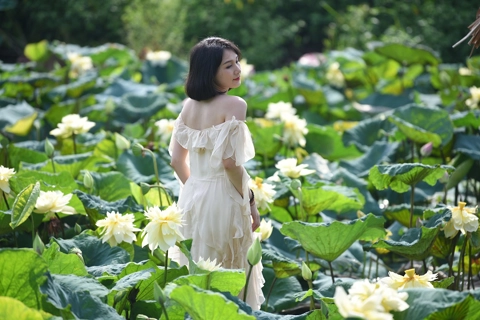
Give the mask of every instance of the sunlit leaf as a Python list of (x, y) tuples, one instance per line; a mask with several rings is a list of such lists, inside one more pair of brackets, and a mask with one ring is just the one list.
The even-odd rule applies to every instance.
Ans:
[(24, 303), (16, 299), (8, 297), (0, 297), (0, 319), (30, 320), (46, 320), (51, 319), (52, 315), (45, 312), (41, 310), (37, 310), (32, 308), (27, 307)]
[(35, 207), (36, 202), (40, 194), (40, 183), (36, 182), (35, 184), (32, 184), (23, 189), (17, 196), (13, 205), (10, 226), (14, 229), (24, 222), (29, 218)]
[(29, 133), (32, 128), (34, 122), (37, 117), (37, 112), (34, 112), (34, 113), (27, 117), (19, 120), (13, 125), (5, 128), (6, 131), (13, 134), (20, 136), (25, 136)]

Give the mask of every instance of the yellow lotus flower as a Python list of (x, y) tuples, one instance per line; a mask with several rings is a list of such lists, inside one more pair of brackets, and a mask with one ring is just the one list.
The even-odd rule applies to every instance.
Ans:
[(203, 270), (208, 271), (213, 271), (217, 270), (221, 267), (221, 263), (220, 262), (217, 266), (216, 262), (217, 263), (216, 259), (213, 259), (211, 262), (209, 257), (207, 260), (205, 260), (201, 257), (199, 257), (199, 259), (197, 263), (196, 262), (197, 267)]
[(404, 301), (408, 298), (408, 294), (404, 292), (399, 293), (395, 290), (388, 287), (381, 283), (371, 283), (367, 279), (353, 283), (348, 295), (342, 287), (337, 286), (334, 296), (334, 301), (340, 314), (346, 318), (357, 318), (371, 320), (393, 319), (393, 315), (389, 311), (401, 311), (405, 310), (410, 306)]
[(421, 276), (416, 274), (414, 269), (409, 269), (405, 271), (405, 275), (402, 276), (390, 271), (389, 273), (389, 277), (382, 278), (381, 282), (394, 289), (400, 289), (413, 288), (420, 287), (433, 288), (433, 285), (429, 282), (437, 279), (437, 274), (433, 274), (429, 270), (425, 275)]
[(263, 241), (267, 239), (271, 236), (273, 229), (272, 222), (270, 219), (268, 222), (264, 219), (262, 219), (262, 220), (259, 227), (256, 231), (256, 232), (260, 233), (261, 237), (261, 241)]
[(88, 132), (91, 128), (95, 126), (95, 122), (88, 121), (88, 117), (81, 117), (77, 114), (70, 114), (62, 118), (61, 123), (58, 123), (57, 128), (50, 131), (50, 134), (64, 139), (69, 137), (73, 134), (79, 134)]
[(172, 134), (174, 128), (174, 124), (175, 120), (171, 119), (162, 119), (154, 123), (158, 129), (157, 134), (159, 134), (161, 138), (162, 141), (167, 142), (168, 142)]
[(281, 160), (276, 164), (276, 168), (279, 169), (282, 174), (291, 178), (299, 178), (300, 176), (304, 176), (315, 172), (315, 170), (305, 169), (309, 165), (303, 164), (297, 166), (297, 159), (295, 158), (288, 158), (286, 159)]
[(93, 68), (93, 64), (92, 59), (88, 56), (81, 56), (80, 54), (76, 53), (68, 53), (66, 58), (70, 61), (71, 65), (69, 75), (71, 78), (75, 78), (83, 74), (87, 71)]
[(281, 101), (280, 102), (274, 103), (269, 103), (267, 109), (267, 113), (265, 114), (265, 118), (270, 119), (284, 119), (296, 114), (296, 109), (291, 106), (293, 105), (289, 102), (285, 102)]
[(465, 104), (471, 109), (478, 107), (480, 100), (480, 89), (474, 86), (470, 88), (469, 89), (471, 97), (465, 101)]
[(177, 206), (175, 202), (171, 206), (162, 211), (158, 206), (147, 208), (145, 215), (150, 221), (142, 232), (143, 237), (142, 246), (148, 245), (151, 251), (155, 250), (157, 247), (166, 252), (169, 248), (174, 246), (176, 242), (184, 239), (180, 231), (180, 227), (182, 226), (182, 211)]
[(452, 218), (446, 224), (443, 229), (447, 238), (454, 238), (460, 230), (462, 234), (466, 234), (466, 232), (476, 232), (479, 226), (478, 218), (476, 215), (477, 211), (477, 207), (471, 208), (465, 208), (466, 202), (458, 202), (458, 207), (448, 207), (452, 213)]
[(307, 124), (306, 119), (301, 119), (296, 115), (288, 115), (288, 117), (285, 113), (281, 115), (284, 126), (283, 133), (283, 140), (286, 144), (291, 145), (299, 145), (303, 147), (305, 146), (306, 142), (304, 135), (308, 134), (308, 129), (306, 128)]
[(108, 242), (111, 246), (115, 246), (122, 242), (131, 243), (136, 240), (136, 236), (134, 232), (142, 230), (135, 227), (134, 222), (135, 218), (133, 214), (127, 214), (123, 215), (118, 212), (111, 211), (106, 213), (106, 218), (97, 221), (95, 226), (102, 227), (101, 235), (102, 242)]
[(273, 202), (273, 197), (276, 192), (273, 185), (267, 183), (263, 183), (263, 179), (256, 176), (255, 180), (249, 179), (249, 188), (253, 191), (255, 198), (256, 203), (258, 208), (263, 210), (266, 209), (271, 210), (268, 204)]
[(4, 167), (3, 165), (0, 165), (0, 189), (4, 192), (8, 194), (11, 190), (9, 184), (9, 179), (15, 174), (15, 170), (11, 168)]
[(56, 213), (61, 213), (71, 215), (77, 213), (73, 207), (67, 205), (70, 201), (73, 195), (71, 193), (64, 195), (63, 192), (57, 190), (55, 191), (46, 191), (48, 192), (41, 191), (39, 196), (36, 202), (34, 211), (35, 213), (46, 214), (44, 219), (49, 219), (54, 217)]
[(340, 88), (345, 86), (345, 78), (343, 74), (340, 69), (340, 64), (337, 62), (333, 62), (329, 67), (326, 73), (326, 78), (329, 83), (335, 86)]

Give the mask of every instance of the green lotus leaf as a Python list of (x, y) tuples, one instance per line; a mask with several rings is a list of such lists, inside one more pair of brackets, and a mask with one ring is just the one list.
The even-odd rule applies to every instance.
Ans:
[(2, 113), (2, 117), (0, 119), (0, 129), (3, 130), (8, 127), (10, 127), (14, 125), (18, 122), (22, 120), (30, 117), (36, 113), (35, 109), (26, 102), (9, 105), (0, 109)]
[[(404, 226), (409, 227), (410, 219), (410, 205), (402, 204), (403, 205), (388, 206), (382, 213), (390, 220), (394, 220), (400, 222)], [(422, 219), (423, 213), (426, 208), (424, 207), (415, 206), (413, 211), (414, 217), (414, 222), (418, 218)]]
[(382, 239), (372, 245), (373, 248), (382, 248), (390, 250), (390, 251), (401, 255), (411, 260), (421, 260), (425, 258), (429, 255), (435, 239), (439, 232), (439, 228), (430, 228), (422, 227), (420, 228), (411, 228), (406, 231), (398, 241), (390, 240), (384, 240)]
[(408, 191), (411, 186), (414, 186), (421, 181), (424, 181), (430, 185), (435, 185), (438, 179), (440, 179), (446, 172), (450, 173), (454, 171), (455, 167), (444, 165), (439, 165), (431, 166), (418, 163), (402, 163), (404, 164), (380, 165), (376, 165), (370, 170), (369, 179), (378, 190), (383, 190), (389, 187), (396, 192), (402, 193)]
[[(358, 210), (362, 208), (365, 202), (363, 195), (356, 189), (343, 186), (333, 185), (319, 185), (315, 186), (302, 186), (301, 190), (302, 192), (302, 206), (308, 215), (315, 215), (322, 211), (327, 209), (335, 211), (339, 213), (345, 212), (351, 210)], [(295, 189), (293, 192), (296, 197), (299, 198), (299, 193)]]
[(364, 240), (369, 241), (384, 237), (386, 233), (384, 226), (385, 219), (382, 217), (377, 217), (372, 214), (369, 214), (361, 219), (353, 220), (347, 223), (343, 223), (339, 221), (334, 221), (330, 223), (307, 223), (296, 221), (284, 223), (281, 229), (281, 233), (294, 239), (299, 241), (305, 250), (325, 260), (331, 262), (337, 258), (351, 246), (356, 240)]
[(346, 147), (342, 141), (341, 135), (331, 127), (308, 124), (307, 127), (309, 131), (306, 136), (306, 144), (305, 149), (310, 153), (316, 153), (320, 155), (324, 158), (330, 161), (355, 158), (362, 154), (352, 145)]
[(43, 252), (42, 256), (48, 264), (49, 271), (53, 274), (74, 275), (80, 276), (84, 276), (88, 275), (88, 273), (83, 262), (76, 254), (72, 253), (66, 254), (61, 252), (58, 244), (54, 242)]
[(66, 98), (72, 98), (76, 99), (85, 94), (92, 89), (96, 87), (98, 78), (96, 74), (91, 74), (80, 78), (68, 84), (58, 86), (53, 89), (47, 93), (47, 96), (51, 101), (56, 102), (62, 101)]
[(25, 46), (24, 53), (27, 58), (33, 61), (40, 61), (46, 59), (49, 54), (48, 44), (48, 40), (42, 40), (41, 42), (28, 44)]
[(101, 198), (106, 201), (116, 201), (127, 197), (132, 195), (130, 187), (130, 181), (122, 173), (118, 172), (108, 172), (104, 173), (94, 172), (90, 172), (94, 180), (95, 189), (97, 190), (97, 195)]
[(457, 186), (467, 175), (472, 167), (474, 163), (474, 159), (464, 154), (459, 154), (458, 161), (455, 161), (453, 166), (457, 169), (450, 175), (450, 176), (445, 188), (448, 190), (452, 188)]
[(40, 184), (41, 183), (37, 182), (24, 188), (17, 196), (15, 200), (13, 205), (11, 217), (11, 221), (10, 225), (13, 230), (29, 218), (35, 207), (35, 205), (40, 193)]
[(454, 283), (455, 278), (454, 276), (450, 276), (450, 277), (443, 279), (439, 281), (435, 281), (431, 282), (434, 287), (435, 288), (439, 288), (446, 289), (453, 283)]
[(251, 132), (256, 154), (264, 156), (260, 158), (263, 160), (263, 157), (269, 158), (273, 158), (277, 153), (280, 149), (282, 145), (281, 140), (278, 138), (282, 136), (282, 125), (274, 124), (271, 126), (260, 127), (253, 121), (248, 121), (247, 124), (250, 131)]
[[(92, 294), (90, 291), (96, 292), (96, 288), (91, 281), (80, 285), (87, 278), (70, 275), (68, 276), (62, 275), (48, 275), (48, 279), (46, 283), (42, 285), (41, 292), (47, 295), (47, 301), (59, 309), (68, 309), (79, 319), (125, 319), (116, 312), (117, 311), (105, 303), (98, 297)], [(101, 286), (99, 283), (97, 286)]]
[(33, 126), (33, 124), (37, 117), (38, 113), (34, 111), (34, 113), (26, 117), (19, 120), (14, 124), (5, 128), (5, 131), (19, 136), (26, 136), (31, 130)]
[(46, 281), (46, 273), (48, 267), (44, 259), (31, 249), (0, 249), (0, 296), (4, 296), (14, 298), (22, 302), (26, 307), (37, 309), (42, 309), (42, 295), (39, 290), (39, 286)]
[(164, 65), (160, 64), (156, 64), (150, 61), (146, 60), (142, 66), (142, 78), (144, 83), (150, 83), (153, 77), (159, 84), (166, 83), (172, 84), (175, 83), (182, 83), (188, 70), (188, 66), (186, 62), (175, 57), (171, 57)]
[(419, 64), (423, 65), (427, 64), (435, 66), (441, 63), (439, 58), (428, 48), (419, 46), (415, 47), (407, 46), (402, 44), (396, 43), (391, 43), (375, 48), (375, 52), (381, 55), (385, 56), (398, 62), (403, 65)]
[(229, 292), (233, 295), (237, 295), (240, 293), (246, 282), (246, 276), (244, 270), (239, 270), (219, 269), (208, 273), (185, 275), (174, 280), (173, 283), (180, 285), (194, 285), (200, 288), (214, 290), (222, 292)]
[[(138, 157), (134, 156), (130, 149), (121, 155), (117, 161), (117, 170), (122, 173), (129, 179), (136, 183), (144, 182), (149, 183), (155, 180), (155, 175), (153, 163), (151, 155), (147, 155), (144, 157)], [(173, 171), (168, 163), (161, 157), (157, 154), (155, 154), (158, 169), (161, 182), (166, 183), (175, 179), (173, 175)]]
[(426, 288), (405, 289), (408, 294), (407, 304), (409, 304), (409, 308), (402, 312), (395, 314), (395, 320), (424, 319), (476, 319), (478, 316), (480, 302), (475, 299), (469, 292), (461, 292), (437, 288), (432, 289)]
[(28, 159), (29, 163), (35, 164), (38, 163), (45, 163), (48, 159), (46, 154), (38, 151), (25, 148), (18, 147), (13, 144), (9, 144), (8, 148), (8, 152), (10, 160), (10, 167), (15, 168), (17, 172), (22, 161), (24, 162)]
[(273, 270), (270, 268), (264, 268), (263, 273), (266, 282), (263, 289), (268, 291), (263, 292), (269, 292), (271, 288), (270, 297), (268, 303), (268, 312), (279, 312), (282, 310), (290, 309), (291, 308), (298, 304), (298, 302), (296, 302), (294, 297), (295, 293), (303, 291), (302, 287), (297, 277), (279, 278), (276, 277)]
[(459, 152), (464, 154), (475, 160), (480, 160), (480, 136), (476, 135), (457, 134), (453, 148), (453, 152)]
[(367, 112), (375, 114), (382, 113), (389, 110), (401, 107), (413, 102), (410, 92), (406, 91), (400, 94), (385, 94), (378, 92), (373, 93), (368, 96), (360, 101), (361, 106), (357, 107), (360, 111)]
[(434, 147), (444, 146), (450, 142), (453, 136), (453, 124), (447, 111), (439, 108), (429, 108), (423, 107), (413, 104), (396, 109), (389, 117), (389, 120), (393, 122), (405, 136), (417, 143), (425, 143), (432, 142)]
[(432, 255), (436, 257), (445, 259), (446, 258), (451, 254), (452, 250), (452, 246), (453, 244), (451, 239), (447, 239), (442, 233), (439, 233), (435, 239), (433, 243), (430, 251)]
[(45, 312), (41, 310), (37, 310), (32, 308), (27, 307), (24, 303), (16, 299), (8, 297), (0, 297), (0, 319), (30, 320), (44, 320), (53, 319), (51, 314)]
[(186, 266), (184, 266), (178, 269), (169, 269), (167, 273), (167, 278), (165, 283), (164, 268), (157, 268), (153, 274), (147, 279), (141, 281), (136, 287), (138, 289), (137, 300), (154, 300), (154, 282), (157, 282), (160, 286), (160, 287), (164, 288), (166, 284), (171, 282), (176, 279), (183, 276), (188, 275), (189, 272)]
[(59, 285), (63, 288), (73, 292), (79, 292), (87, 291), (91, 294), (89, 295), (102, 299), (104, 302), (106, 297), (109, 292), (109, 290), (97, 280), (88, 276), (81, 276), (69, 274), (49, 274), (54, 279), (55, 283)]
[(301, 270), (299, 264), (295, 261), (284, 256), (276, 250), (270, 249), (262, 249), (262, 262), (264, 266), (271, 266), (275, 274), (275, 277), (280, 278), (286, 278), (297, 275), (301, 274)]
[(255, 320), (255, 317), (248, 315), (239, 309), (238, 305), (228, 300), (221, 294), (186, 285), (181, 286), (177, 286), (172, 289), (169, 296), (172, 299), (178, 303), (195, 319), (201, 320), (218, 319), (244, 320), (249, 319)]
[(158, 112), (166, 107), (169, 98), (164, 94), (155, 93), (143, 95), (128, 93), (122, 97), (122, 100), (116, 106), (112, 115), (115, 125), (133, 123), (150, 118)]
[(137, 59), (133, 51), (127, 47), (117, 43), (113, 44), (108, 43), (91, 49), (92, 52), (89, 55), (92, 60), (93, 64), (103, 65), (108, 59), (109, 62), (114, 61), (120, 65), (125, 65), (129, 63), (135, 62)]
[(450, 117), (452, 121), (455, 128), (468, 127), (470, 127), (474, 129), (480, 127), (480, 118), (477, 118), (474, 113), (470, 111), (471, 112), (465, 111), (467, 112), (460, 112), (452, 114)]

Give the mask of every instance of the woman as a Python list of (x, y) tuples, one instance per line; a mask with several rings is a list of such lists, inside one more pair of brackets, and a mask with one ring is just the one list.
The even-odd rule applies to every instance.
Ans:
[[(193, 238), (191, 252), (193, 260), (205, 259), (216, 260), (223, 268), (248, 270), (247, 251), (252, 243), (253, 232), (260, 224), (259, 214), (255, 204), (253, 193), (248, 187), (249, 176), (243, 166), (245, 162), (254, 157), (254, 148), (248, 128), (244, 123), (247, 105), (242, 98), (227, 95), (228, 90), (238, 87), (241, 83), (240, 50), (231, 42), (222, 38), (212, 37), (203, 40), (193, 47), (190, 54), (190, 67), (185, 87), (187, 96), (181, 113), (176, 120), (170, 146), (171, 164), (183, 186), (177, 205), (184, 211), (184, 226), (182, 232), (185, 238)], [(264, 282), (261, 270), (261, 262), (253, 268), (249, 284), (246, 302), (256, 311), (264, 300), (261, 288)], [(185, 260), (179, 262), (187, 264)]]

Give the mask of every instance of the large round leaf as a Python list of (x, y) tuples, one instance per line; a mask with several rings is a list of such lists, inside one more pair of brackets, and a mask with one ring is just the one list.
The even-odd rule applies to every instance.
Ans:
[(133, 123), (142, 120), (148, 119), (159, 111), (166, 107), (168, 100), (165, 94), (151, 93), (153, 94), (143, 95), (133, 94), (129, 93), (122, 97), (121, 102), (116, 107), (112, 115), (114, 123), (121, 126), (128, 123)]
[(16, 299), (8, 297), (0, 297), (0, 319), (30, 320), (44, 320), (51, 319), (52, 315), (49, 314), (43, 311), (30, 308), (20, 301)]
[(441, 62), (439, 58), (435, 56), (429, 48), (425, 47), (410, 47), (402, 44), (396, 43), (391, 43), (375, 48), (375, 52), (392, 59), (398, 62), (403, 65), (419, 64), (423, 65), (427, 64), (435, 66)]
[(393, 190), (400, 193), (408, 191), (410, 187), (416, 185), (419, 181), (424, 181), (432, 186), (436, 184), (437, 180), (441, 178), (446, 172), (450, 173), (456, 169), (452, 166), (442, 165), (431, 166), (418, 163), (405, 163), (403, 164), (381, 165), (376, 165), (370, 170), (369, 179), (378, 190), (382, 190), (389, 187)]
[(368, 214), (366, 217), (346, 223), (335, 221), (331, 223), (307, 223), (296, 221), (285, 223), (280, 230), (283, 234), (299, 241), (305, 250), (321, 258), (331, 262), (337, 258), (353, 244), (356, 240), (372, 240), (384, 237), (386, 233), (383, 225), (386, 220), (382, 217), (376, 217), (372, 214)]
[[(117, 169), (133, 182), (137, 183), (144, 182), (149, 183), (155, 180), (155, 175), (153, 162), (150, 153), (143, 157), (141, 156), (134, 156), (130, 149), (129, 151), (123, 153), (119, 158), (117, 162)], [(164, 183), (174, 180), (173, 171), (169, 164), (161, 157), (155, 154), (155, 160), (156, 160), (161, 182)]]
[(362, 154), (352, 145), (346, 147), (342, 141), (341, 135), (331, 127), (327, 127), (310, 124), (307, 127), (309, 131), (305, 138), (307, 142), (305, 148), (310, 153), (316, 153), (328, 160), (333, 161), (341, 159), (347, 159), (356, 158)]
[(444, 146), (449, 143), (453, 136), (453, 124), (447, 111), (437, 108), (427, 108), (412, 104), (396, 109), (393, 114), (389, 117), (389, 120), (396, 124), (400, 131), (413, 141), (419, 143), (426, 143), (431, 142), (434, 147)]
[(454, 152), (460, 152), (465, 154), (475, 160), (480, 160), (480, 136), (476, 135), (470, 135), (460, 134), (455, 136), (456, 137), (453, 149)]
[(345, 145), (355, 144), (360, 150), (365, 151), (369, 150), (374, 143), (382, 141), (386, 141), (386, 136), (381, 136), (381, 132), (388, 132), (392, 130), (393, 125), (383, 117), (376, 116), (378, 117), (370, 118), (361, 121), (354, 127), (345, 131), (343, 134), (342, 139)]

